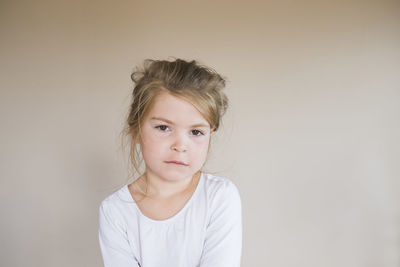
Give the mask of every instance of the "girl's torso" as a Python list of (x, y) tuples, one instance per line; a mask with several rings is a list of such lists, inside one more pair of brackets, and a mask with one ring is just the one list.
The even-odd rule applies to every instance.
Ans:
[[(113, 217), (123, 229), (133, 257), (142, 267), (158, 267), (162, 266), (187, 267), (197, 266), (201, 260), (207, 233), (207, 228), (213, 219), (211, 215), (215, 209), (219, 206), (221, 201), (225, 199), (224, 190), (230, 182), (228, 179), (201, 172), (196, 186), (187, 192), (185, 196), (181, 196), (167, 204), (141, 203), (136, 203), (135, 196), (131, 194), (128, 184), (103, 201), (103, 205), (108, 206), (108, 210), (112, 211)], [(164, 206), (170, 206), (163, 211)]]

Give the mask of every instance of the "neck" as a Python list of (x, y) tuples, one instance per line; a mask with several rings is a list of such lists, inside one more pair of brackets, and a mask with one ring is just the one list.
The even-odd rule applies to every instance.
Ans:
[(147, 193), (148, 197), (153, 198), (166, 198), (182, 193), (191, 188), (197, 182), (200, 177), (201, 173), (200, 171), (196, 172), (192, 177), (188, 177), (184, 179), (177, 181), (168, 181), (157, 176), (150, 172), (146, 171), (143, 177), (144, 181), (144, 187), (145, 189), (147, 184)]

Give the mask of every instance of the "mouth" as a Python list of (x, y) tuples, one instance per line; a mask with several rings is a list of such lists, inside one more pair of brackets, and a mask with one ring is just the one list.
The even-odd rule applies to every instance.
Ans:
[(188, 164), (186, 164), (180, 161), (166, 161), (166, 163), (171, 164), (183, 166), (188, 166)]

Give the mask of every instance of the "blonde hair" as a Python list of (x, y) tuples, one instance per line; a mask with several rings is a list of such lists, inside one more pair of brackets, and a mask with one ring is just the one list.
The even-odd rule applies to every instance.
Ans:
[(228, 106), (228, 99), (222, 90), (225, 86), (225, 79), (214, 70), (200, 64), (194, 60), (190, 61), (179, 59), (172, 61), (148, 59), (144, 61), (143, 66), (135, 69), (131, 76), (134, 86), (132, 97), (132, 101), (123, 131), (124, 135), (130, 138), (129, 162), (133, 167), (132, 171), (140, 174), (140, 166), (143, 160), (141, 157), (140, 144), (140, 128), (148, 113), (151, 109), (154, 103), (155, 98), (162, 93), (166, 92), (174, 96), (185, 100), (192, 104), (202, 115), (207, 121), (214, 132), (219, 128), (222, 116), (224, 115)]

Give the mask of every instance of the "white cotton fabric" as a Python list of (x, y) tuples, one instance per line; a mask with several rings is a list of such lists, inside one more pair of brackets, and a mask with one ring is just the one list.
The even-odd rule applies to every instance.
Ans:
[(241, 200), (237, 188), (229, 179), (202, 172), (197, 186), (192, 196), (183, 208), (174, 216), (165, 220), (154, 220), (143, 215), (131, 196), (127, 184), (117, 191), (102, 201), (99, 210), (99, 242), (105, 267), (216, 267), (240, 267), (242, 246), (242, 219)]

